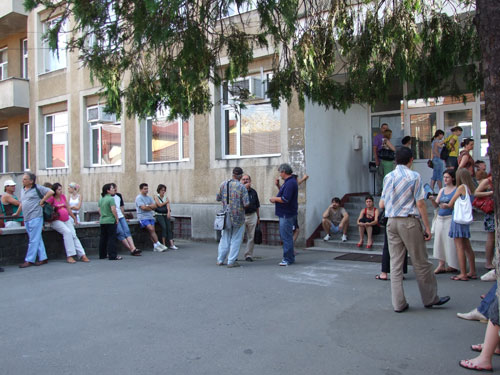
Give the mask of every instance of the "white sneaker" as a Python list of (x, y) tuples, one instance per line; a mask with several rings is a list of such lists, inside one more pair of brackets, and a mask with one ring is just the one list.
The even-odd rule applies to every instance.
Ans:
[(330, 236), (328, 233), (323, 239), (325, 241), (329, 241), (331, 237)]
[(463, 319), (468, 320), (483, 321), (487, 321), (488, 319), (475, 308), (471, 311), (467, 313), (457, 313), (457, 317)]
[(495, 281), (497, 280), (496, 273), (494, 269), (491, 270), (485, 274), (481, 276), (481, 281)]
[(168, 248), (172, 250), (176, 250), (179, 248), (174, 245), (171, 246)]
[(161, 244), (157, 244), (159, 245), (154, 245), (154, 250), (152, 251), (158, 252), (162, 252), (166, 250), (167, 248)]
[(343, 234), (342, 237), (342, 242), (346, 242), (347, 240), (347, 235)]
[(289, 264), (286, 260), (282, 260), (279, 264), (279, 266), (288, 266)]

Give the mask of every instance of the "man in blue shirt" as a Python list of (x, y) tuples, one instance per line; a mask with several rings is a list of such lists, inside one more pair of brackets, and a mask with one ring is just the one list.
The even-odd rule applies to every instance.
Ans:
[(270, 198), (270, 202), (275, 204), (275, 213), (279, 218), (279, 224), (280, 236), (283, 243), (283, 260), (278, 264), (281, 266), (287, 266), (295, 262), (293, 235), (293, 227), (297, 217), (298, 209), (298, 186), (296, 178), (292, 176), (293, 172), (291, 166), (288, 164), (281, 164), (278, 169), (280, 176), (284, 181), (283, 185), (281, 186), (277, 196)]

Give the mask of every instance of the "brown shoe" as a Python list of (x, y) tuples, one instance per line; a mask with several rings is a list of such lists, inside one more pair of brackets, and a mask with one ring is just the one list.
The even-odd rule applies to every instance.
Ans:
[(81, 261), (86, 262), (90, 262), (90, 261), (86, 255), (83, 255), (80, 259)]
[(20, 263), (19, 268), (26, 268), (34, 265), (33, 263), (29, 262), (25, 262), (21, 264)]
[(46, 260), (40, 261), (35, 262), (35, 266), (40, 266), (48, 263), (48, 259), (44, 259)]

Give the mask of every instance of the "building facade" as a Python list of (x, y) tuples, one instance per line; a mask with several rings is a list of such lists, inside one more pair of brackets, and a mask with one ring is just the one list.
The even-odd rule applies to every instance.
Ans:
[(471, 96), (465, 105), (445, 96), (436, 100), (403, 101), (404, 87), (396, 87), (387, 102), (372, 107), (357, 105), (345, 113), (325, 109), (309, 102), (303, 112), (295, 99), (289, 106), (284, 101), (278, 111), (273, 111), (265, 92), (266, 83), (271, 77), (272, 50), (254, 50), (255, 59), (249, 68), (249, 75), (235, 83), (250, 90), (252, 98), (237, 117), (227, 87), (211, 87), (215, 105), (210, 113), (168, 122), (165, 112), (144, 121), (126, 117), (118, 118), (104, 110), (105, 104), (99, 95), (99, 87), (91, 82), (88, 70), (82, 67), (77, 52), (70, 53), (64, 49), (65, 33), (60, 34), (59, 51), (51, 51), (41, 36), (56, 18), (41, 7), (27, 14), (23, 9), (22, 0), (5, 0), (0, 7), (0, 182), (11, 177), (20, 181), (21, 171), (30, 170), (37, 174), (40, 182), (59, 182), (64, 186), (73, 181), (80, 184), (84, 202), (84, 210), (95, 210), (102, 184), (114, 181), (127, 202), (133, 202), (141, 182), (147, 182), (153, 194), (159, 183), (166, 184), (174, 216), (190, 220), (192, 239), (214, 239), (213, 215), (218, 206), (215, 196), (221, 182), (230, 177), (232, 168), (239, 166), (252, 177), (253, 186), (260, 195), (262, 221), (273, 223), (276, 219), (269, 198), (277, 193), (274, 182), (279, 164), (289, 162), (299, 177), (306, 173), (311, 177), (299, 190), (301, 240), (310, 236), (320, 223), (322, 213), (332, 197), (357, 192), (372, 192), (374, 179), (368, 170), (372, 138), (381, 123), (387, 122), (393, 131), (395, 144), (405, 135), (411, 135), (416, 153), (416, 169), (428, 180), (432, 172), (425, 166), (430, 154), (430, 139), (434, 131), (460, 125), (468, 130), (463, 134), (476, 138), (475, 158), (483, 157), (486, 149), (485, 140), (484, 104), (479, 97)]

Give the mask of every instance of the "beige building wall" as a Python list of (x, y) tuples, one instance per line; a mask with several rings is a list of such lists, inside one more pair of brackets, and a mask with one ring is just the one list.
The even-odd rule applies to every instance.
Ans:
[[(281, 154), (277, 156), (227, 158), (221, 157), (220, 122), (220, 110), (216, 106), (210, 114), (194, 116), (189, 119), (189, 159), (185, 161), (148, 164), (143, 163), (144, 144), (142, 146), (145, 122), (125, 117), (122, 121), (122, 164), (117, 166), (91, 167), (89, 163), (89, 131), (86, 120), (86, 105), (95, 104), (99, 88), (91, 84), (88, 69), (83, 69), (76, 53), (69, 53), (66, 67), (47, 73), (43, 72), (43, 58), (42, 41), (34, 37), (41, 35), (43, 14), (35, 11), (30, 14), (28, 20), (29, 44), (37, 53), (30, 55), (31, 129), (31, 163), (40, 183), (47, 182), (59, 182), (65, 187), (72, 181), (79, 183), (85, 203), (84, 209), (95, 209), (95, 203), (99, 199), (102, 185), (109, 182), (116, 183), (126, 202), (133, 202), (139, 190), (139, 183), (148, 182), (151, 194), (156, 191), (157, 185), (161, 183), (167, 185), (167, 194), (173, 204), (174, 215), (191, 216), (193, 238), (211, 238), (216, 235), (212, 229), (213, 214), (219, 205), (214, 199), (222, 181), (230, 178), (233, 167), (239, 166), (252, 177), (253, 187), (257, 190), (262, 206), (262, 219), (275, 220), (274, 205), (269, 204), (269, 198), (278, 192), (273, 182), (278, 175), (277, 168), (281, 163), (289, 162), (300, 178), (305, 172), (304, 135), (304, 114), (299, 108), (297, 99), (290, 105), (283, 103), (280, 110), (281, 128), (280, 132)], [(45, 168), (44, 131), (44, 114), (58, 110), (67, 110), (69, 127), (68, 142), (68, 167), (59, 169), (49, 169)], [(249, 68), (252, 75), (271, 68), (271, 51), (256, 51), (256, 58)], [(301, 186), (298, 203), (305, 204), (305, 186)]]

